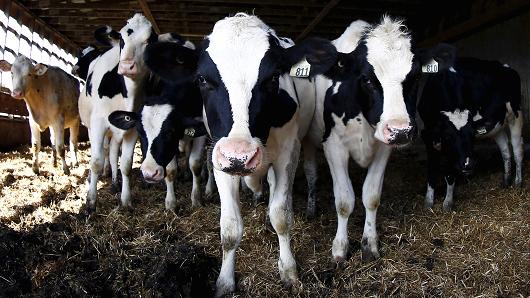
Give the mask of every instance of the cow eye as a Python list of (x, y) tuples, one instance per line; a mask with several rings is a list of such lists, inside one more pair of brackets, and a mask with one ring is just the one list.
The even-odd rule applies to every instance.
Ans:
[(197, 81), (198, 81), (200, 85), (204, 85), (208, 83), (207, 82), (204, 76), (200, 75), (197, 77)]

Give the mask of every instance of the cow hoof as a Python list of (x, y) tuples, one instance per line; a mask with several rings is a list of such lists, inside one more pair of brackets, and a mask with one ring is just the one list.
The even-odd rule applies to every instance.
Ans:
[(216, 290), (214, 298), (215, 297), (224, 297), (231, 294), (235, 291), (235, 282), (232, 280), (224, 280), (218, 279), (216, 285)]
[(94, 205), (88, 204), (86, 206), (85, 212), (86, 216), (89, 216), (95, 213), (96, 209), (95, 203)]
[(296, 279), (296, 280), (281, 281), (284, 289), (289, 291), (291, 294), (295, 295), (299, 293), (302, 287), (302, 285), (300, 281)]
[(63, 171), (64, 175), (70, 175), (70, 171), (69, 168), (65, 167), (67, 168), (63, 168)]
[(444, 200), (443, 206), (443, 210), (446, 212), (450, 212), (454, 209), (453, 208), (454, 203), (452, 202), (445, 202)]
[(112, 194), (116, 194), (120, 192), (120, 186), (119, 182), (115, 181), (117, 182), (112, 182), (110, 189), (110, 193)]
[(264, 202), (264, 197), (263, 193), (256, 193), (254, 194), (253, 195), (253, 206), (255, 207), (259, 205), (260, 203)]
[[(364, 262), (370, 262), (375, 260), (379, 258), (381, 256), (380, 255), (377, 249), (377, 243), (370, 244), (371, 241), (368, 240), (368, 238), (363, 238), (361, 242), (362, 260)], [(375, 247), (375, 249), (372, 248)]]
[(514, 183), (514, 187), (518, 188), (522, 188), (523, 186), (522, 179), (516, 179)]
[(307, 208), (305, 216), (307, 220), (314, 220), (316, 216), (316, 212), (315, 208)]
[(434, 205), (435, 204), (431, 201), (429, 201), (425, 200), (424, 203), (424, 209), (427, 211), (432, 210)]
[(343, 240), (335, 238), (333, 241), (332, 250), (332, 255), (334, 260), (345, 260), (346, 258), (349, 246), (349, 242), (347, 239)]

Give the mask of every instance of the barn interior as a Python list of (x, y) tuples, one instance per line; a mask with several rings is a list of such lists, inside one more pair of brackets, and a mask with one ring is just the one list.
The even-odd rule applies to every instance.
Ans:
[[(479, 148), (482, 164), (478, 176), (461, 182), (463, 188), (457, 192), (459, 202), (456, 211), (446, 215), (440, 208), (428, 212), (422, 209), (426, 162), (423, 154), (409, 148), (396, 152), (389, 167), (383, 193), (383, 203), (379, 225), (383, 258), (369, 264), (360, 260), (360, 238), (364, 216), (360, 193), (365, 171), (352, 166), (351, 172), (357, 200), (350, 224), (351, 259), (339, 267), (332, 267), (330, 257), (331, 241), (336, 223), (330, 177), (325, 160), (321, 161), (323, 187), (319, 190), (321, 215), (312, 222), (303, 216), (306, 192), (303, 173), (298, 171), (295, 187), (295, 226), (293, 232), (294, 250), (299, 262), (303, 288), (293, 293), (279, 285), (276, 266), (277, 246), (275, 234), (265, 223), (267, 206), (252, 206), (249, 200), (243, 201), (245, 233), (236, 271), (239, 291), (235, 296), (408, 296), (470, 296), (526, 297), (530, 296), (530, 206), (528, 182), (520, 189), (500, 187), (502, 162), (493, 144)], [(70, 177), (59, 175), (60, 169), (51, 167), (49, 146), (43, 153), (43, 174), (36, 178), (30, 167), (28, 112), (23, 101), (12, 98), (3, 78), (0, 99), (0, 261), (4, 265), (0, 270), (0, 296), (36, 295), (97, 296), (113, 295), (184, 296), (212, 295), (221, 260), (219, 240), (219, 201), (212, 201), (197, 210), (191, 210), (188, 195), (192, 184), (184, 181), (177, 192), (184, 203), (180, 211), (174, 214), (163, 210), (164, 185), (147, 186), (140, 181), (139, 158), (135, 158), (135, 209), (126, 213), (115, 208), (118, 196), (111, 191), (107, 182), (102, 183), (101, 207), (95, 217), (87, 219), (83, 216), (90, 147), (84, 143), (80, 167), (73, 170)], [(94, 43), (93, 31), (106, 24), (118, 30), (136, 13), (143, 13), (151, 22), (157, 33), (175, 32), (198, 44), (218, 20), (241, 11), (256, 14), (280, 35), (297, 41), (311, 35), (334, 40), (355, 19), (377, 22), (384, 14), (404, 19), (417, 47), (428, 47), (444, 41), (456, 45), (460, 55), (502, 61), (518, 71), (521, 77), (522, 108), (525, 119), (530, 119), (530, 0), (470, 0), (464, 1), (380, 0), (366, 1), (326, 0), (140, 0), (136, 1), (80, 0), (0, 0), (0, 9), (6, 17), (0, 21), (1, 40), (11, 34), (20, 44), (0, 42), (2, 55), (19, 55), (22, 42), (47, 54), (70, 70), (79, 51)], [(44, 48), (33, 33), (50, 41), (58, 51)], [(29, 36), (9, 25), (13, 21), (28, 28)], [(530, 136), (530, 121), (525, 122), (524, 137)], [(43, 144), (49, 144), (49, 134), (42, 136)], [(412, 174), (403, 178), (402, 170)]]

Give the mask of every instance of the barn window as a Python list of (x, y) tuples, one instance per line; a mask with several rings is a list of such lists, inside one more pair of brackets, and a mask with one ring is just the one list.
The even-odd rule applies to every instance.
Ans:
[[(24, 55), (32, 60), (34, 64), (41, 63), (58, 67), (70, 74), (73, 65), (77, 62), (77, 58), (63, 49), (60, 45), (50, 39), (53, 35), (42, 35), (42, 32), (36, 32), (35, 28), (39, 28), (34, 21), (30, 21), (23, 23), (18, 20), (18, 14), (15, 16), (10, 16), (4, 11), (0, 10), (0, 40), (1, 58), (13, 64), (16, 57), (20, 55)], [(1, 73), (0, 81), (3, 92), (10, 92), (12, 87), (11, 72)]]

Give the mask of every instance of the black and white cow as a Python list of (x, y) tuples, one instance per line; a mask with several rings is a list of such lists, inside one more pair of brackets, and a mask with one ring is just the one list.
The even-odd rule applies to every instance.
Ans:
[[(139, 113), (120, 111), (114, 112), (109, 116), (109, 120), (113, 125), (126, 130), (136, 126), (140, 137), (144, 159), (141, 168), (144, 178), (148, 182), (158, 182), (164, 178), (167, 186), (166, 207), (169, 211), (175, 209), (177, 203), (174, 191), (174, 181), (176, 177), (179, 148), (179, 141), (187, 138), (186, 142), (191, 144), (191, 150), (189, 158), (190, 169), (193, 175), (193, 184), (191, 196), (192, 206), (197, 208), (201, 203), (200, 180), (201, 162), (206, 140), (206, 132), (202, 119), (202, 108), (203, 104), (200, 92), (195, 80), (195, 70), (197, 65), (198, 53), (190, 42), (184, 43), (182, 38), (177, 38), (182, 42), (161, 42), (152, 44), (147, 47), (144, 57), (147, 66), (156, 73), (162, 72), (165, 78), (172, 78), (161, 82), (156, 75), (151, 78), (159, 83), (149, 83), (149, 89), (159, 89), (159, 95), (147, 97)], [(211, 197), (213, 181), (209, 179), (206, 189), (206, 195)], [(190, 137), (194, 138), (191, 143)]]
[(82, 121), (88, 128), (91, 145), (91, 160), (90, 183), (87, 198), (87, 208), (89, 212), (95, 210), (97, 195), (97, 181), (102, 172), (104, 164), (104, 143), (110, 134), (109, 157), (111, 166), (117, 163), (120, 145), (121, 149), (120, 168), (122, 176), (121, 205), (125, 207), (131, 207), (131, 199), (129, 177), (132, 165), (133, 152), (137, 137), (137, 132), (133, 129), (125, 131), (111, 125), (108, 120), (108, 116), (116, 110), (135, 111), (142, 105), (144, 94), (144, 83), (148, 75), (148, 71), (144, 64), (143, 57), (144, 51), (147, 44), (157, 41), (158, 37), (148, 20), (142, 14), (135, 14), (120, 31), (120, 42), (102, 55), (97, 58), (90, 64), (85, 91), (81, 93), (79, 104), (80, 113)]
[[(298, 285), (296, 264), (290, 245), (290, 230), (293, 218), (292, 209), (292, 188), (302, 140), (309, 127), (314, 107), (314, 87), (313, 98), (307, 99), (297, 95), (307, 92), (298, 88), (289, 74), (289, 70), (305, 57), (311, 66), (309, 75), (320, 73), (332, 66), (336, 59), (336, 50), (329, 42), (318, 39), (309, 39), (296, 46), (289, 45), (256, 16), (239, 13), (232, 17), (228, 17), (216, 22), (212, 32), (205, 38), (198, 64), (197, 77), (204, 103), (205, 124), (214, 142), (211, 158), (221, 203), (220, 229), (223, 258), (221, 269), (216, 285), (216, 296), (232, 292), (235, 288), (234, 274), (236, 251), (243, 235), (243, 225), (239, 203), (239, 191), (240, 177), (244, 176), (245, 183), (255, 193), (262, 193), (262, 180), (266, 175), (270, 186), (269, 217), (279, 239), (279, 258), (278, 263), (281, 280), (287, 285)], [(310, 84), (305, 80), (300, 83), (306, 87)]]
[(332, 252), (333, 257), (338, 263), (346, 258), (348, 248), (348, 219), (353, 210), (355, 197), (348, 171), (348, 162), (351, 157), (361, 168), (369, 167), (362, 189), (362, 198), (366, 213), (365, 225), (361, 243), (363, 260), (371, 260), (379, 257), (376, 224), (376, 215), (380, 200), (385, 169), (393, 147), (405, 145), (411, 141), (415, 132), (415, 74), (417, 67), (413, 61), (413, 54), (411, 50), (411, 39), (401, 21), (397, 21), (385, 16), (380, 23), (372, 25), (360, 20), (352, 23), (340, 37), (332, 42), (340, 54), (334, 66), (324, 74), (315, 77), (316, 91), (316, 107), (313, 121), (308, 137), (304, 143), (304, 166), (308, 183), (309, 194), (308, 203), (308, 215), (313, 215), (315, 211), (315, 184), (317, 177), (316, 148), (323, 147), (333, 180), (333, 187), (338, 223), (337, 232), (333, 241)]
[(520, 104), (521, 100), (520, 78), (517, 72), (506, 65), (493, 61), (487, 61), (470, 58), (457, 58), (456, 48), (447, 44), (441, 44), (417, 54), (424, 67), (436, 64), (436, 68), (426, 69), (422, 79), (423, 89), (418, 105), (418, 112), (425, 125), (422, 135), (428, 153), (428, 180), (425, 207), (432, 208), (434, 200), (434, 190), (440, 171), (445, 177), (447, 188), (443, 208), (449, 211), (453, 205), (453, 196), (456, 174), (470, 175), (475, 164), (473, 153), (473, 145), (475, 138), (480, 139), (487, 138), (494, 139), (500, 149), (504, 163), (503, 185), (508, 186), (511, 182), (512, 153), (509, 139), (504, 128), (508, 125), (515, 163), (515, 186), (521, 186), (522, 179), (523, 141), (521, 135), (523, 120)]

